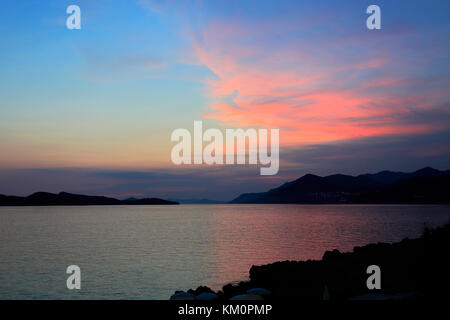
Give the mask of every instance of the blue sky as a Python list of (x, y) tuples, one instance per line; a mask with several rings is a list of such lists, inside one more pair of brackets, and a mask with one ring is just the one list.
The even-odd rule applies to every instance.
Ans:
[[(68, 191), (116, 196), (205, 197), (228, 199), (243, 191), (262, 191), (309, 172), (320, 174), (339, 172), (353, 174), (389, 169), (410, 171), (428, 165), (446, 169), (450, 159), (450, 25), (448, 1), (167, 1), (160, 0), (111, 1), (11, 1), (3, 3), (0, 13), (0, 148), (4, 151), (0, 157), (0, 194), (27, 194), (37, 190)], [(209, 127), (257, 127), (280, 128), (281, 164), (279, 176), (269, 178), (258, 177), (259, 169), (254, 167), (174, 167), (170, 160), (170, 133), (178, 127), (191, 128), (194, 120), (200, 119)], [(379, 4), (382, 14), (382, 30), (370, 31), (365, 27), (366, 9), (369, 4)], [(82, 15), (82, 30), (68, 30), (65, 26), (67, 5), (80, 5)]]

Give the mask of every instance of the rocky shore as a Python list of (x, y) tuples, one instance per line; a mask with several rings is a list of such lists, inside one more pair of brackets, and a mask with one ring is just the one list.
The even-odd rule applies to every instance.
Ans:
[[(363, 300), (386, 299), (441, 299), (448, 296), (448, 290), (450, 282), (450, 223), (433, 229), (425, 228), (421, 238), (411, 239), (406, 238), (396, 243), (377, 243), (354, 248), (352, 252), (341, 253), (337, 250), (326, 251), (321, 260), (295, 261), (285, 261), (259, 266), (252, 266), (249, 273), (249, 280), (240, 282), (236, 284), (227, 284), (220, 290), (216, 292), (205, 286), (201, 286), (194, 290), (178, 291), (171, 296), (171, 300), (244, 300), (277, 299), (330, 300)], [(381, 281), (381, 289), (368, 289), (366, 282), (370, 275), (366, 271), (369, 265), (376, 265), (380, 267)]]

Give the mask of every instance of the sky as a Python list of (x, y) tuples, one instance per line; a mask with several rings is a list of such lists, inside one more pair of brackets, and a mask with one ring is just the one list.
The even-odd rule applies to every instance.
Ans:
[[(307, 173), (322, 175), (341, 173), (354, 175), (384, 170), (411, 171), (427, 166), (450, 170), (450, 3), (446, 1), (322, 1), (88, 0), (20, 1), (1, 2), (0, 15), (0, 194), (28, 195), (36, 191), (58, 192), (63, 191), (119, 197), (208, 198), (228, 201), (241, 193), (265, 191)], [(202, 120), (206, 128), (280, 128), (280, 170), (276, 176), (260, 176), (258, 166), (252, 165), (172, 165), (170, 134), (177, 128), (193, 129), (193, 120)], [(66, 29), (66, 8), (73, 3), (81, 8), (81, 30)], [(381, 30), (368, 30), (366, 7), (376, 3), (381, 9)]]

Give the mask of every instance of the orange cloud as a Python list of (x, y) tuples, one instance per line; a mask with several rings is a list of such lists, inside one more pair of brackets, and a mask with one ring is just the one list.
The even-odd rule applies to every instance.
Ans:
[[(307, 46), (293, 46), (286, 44), (279, 48), (271, 48), (263, 43), (253, 43), (252, 39), (259, 31), (230, 23), (214, 22), (202, 32), (194, 47), (195, 53), (200, 63), (209, 67), (217, 77), (208, 80), (209, 93), (215, 101), (211, 106), (211, 110), (204, 114), (205, 118), (214, 119), (227, 126), (281, 128), (280, 137), (282, 145), (307, 144), (383, 135), (422, 133), (440, 129), (433, 123), (408, 123), (407, 119), (416, 111), (429, 107), (426, 94), (419, 98), (416, 93), (406, 94), (392, 94), (393, 88), (408, 85), (408, 81), (393, 74), (386, 77), (386, 70), (391, 62), (387, 54), (380, 57), (374, 54), (363, 52), (364, 57), (356, 62), (338, 58), (333, 64), (333, 54), (325, 54), (320, 57), (315, 57)], [(367, 77), (368, 71), (384, 70), (384, 76)], [(345, 45), (335, 44), (336, 48)]]

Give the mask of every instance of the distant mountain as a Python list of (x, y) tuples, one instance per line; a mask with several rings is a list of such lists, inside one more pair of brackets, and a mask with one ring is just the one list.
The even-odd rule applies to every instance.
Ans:
[(223, 204), (228, 202), (215, 200), (205, 199), (168, 199), (171, 201), (180, 202), (178, 203), (185, 204)]
[(427, 167), (411, 173), (384, 171), (374, 174), (365, 174), (356, 176), (337, 174), (324, 177), (308, 174), (294, 181), (286, 183), (277, 188), (261, 193), (249, 193), (243, 194), (234, 199), (230, 203), (450, 203), (450, 170), (442, 171)]
[(91, 196), (74, 194), (63, 192), (56, 194), (45, 192), (38, 192), (26, 197), (10, 196), (0, 195), (0, 206), (53, 206), (57, 205), (66, 206), (73, 206), (78, 205), (82, 206), (87, 205), (166, 205), (179, 204), (176, 202), (156, 198), (132, 199), (121, 200), (102, 196)]
[(122, 200), (128, 201), (132, 200), (131, 201), (137, 200), (139, 199), (134, 197), (130, 197)]
[(391, 184), (401, 179), (410, 177), (408, 173), (399, 172), (385, 171), (381, 171), (381, 172), (374, 174), (365, 174), (360, 176), (365, 177), (377, 183), (377, 184), (384, 185)]

